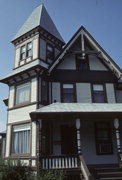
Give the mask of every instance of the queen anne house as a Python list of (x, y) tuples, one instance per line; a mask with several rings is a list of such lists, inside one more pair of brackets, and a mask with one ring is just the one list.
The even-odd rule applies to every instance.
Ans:
[(110, 179), (110, 177), (117, 179), (122, 179), (122, 173), (119, 166), (121, 162), (122, 125), (122, 79), (121, 81), (122, 72), (120, 68), (96, 41), (82, 25), (66, 45), (65, 43), (45, 8), (44, 5), (39, 5), (33, 12), (15, 36), (12, 41), (15, 47), (15, 54), (14, 67), (11, 73), (7, 76), (0, 80), (0, 82), (7, 84), (9, 87), (7, 128), (5, 158), (19, 158), (36, 170), (41, 166), (41, 169), (65, 169), (69, 175), (69, 179), (83, 179), (87, 180), (92, 178), (95, 179)]

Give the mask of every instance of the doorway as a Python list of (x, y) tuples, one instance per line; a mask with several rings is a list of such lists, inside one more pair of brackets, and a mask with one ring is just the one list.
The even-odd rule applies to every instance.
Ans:
[(77, 154), (77, 138), (76, 129), (74, 125), (62, 125), (61, 128), (61, 153), (64, 154), (69, 154), (67, 155), (72, 154)]

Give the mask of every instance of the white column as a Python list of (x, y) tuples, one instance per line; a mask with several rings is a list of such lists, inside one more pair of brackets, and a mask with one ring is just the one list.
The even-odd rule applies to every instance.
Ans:
[(116, 137), (117, 147), (118, 153), (121, 153), (122, 151), (120, 139), (120, 135), (119, 126), (119, 119), (115, 118), (114, 121), (114, 125), (116, 133)]
[(81, 151), (81, 141), (80, 130), (81, 124), (80, 123), (80, 119), (78, 119), (80, 118), (76, 119), (76, 123), (77, 137), (77, 144), (78, 150), (78, 154), (79, 154), (83, 153)]

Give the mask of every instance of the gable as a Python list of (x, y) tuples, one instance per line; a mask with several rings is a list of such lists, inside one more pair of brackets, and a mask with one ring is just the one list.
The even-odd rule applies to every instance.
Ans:
[(100, 46), (87, 31), (84, 27), (81, 27), (75, 34), (71, 39), (66, 45), (55, 61), (51, 66), (49, 69), (49, 73), (55, 69), (55, 68), (60, 69), (70, 69), (75, 70), (76, 68), (76, 58), (75, 58), (77, 54), (84, 55), (84, 54), (88, 56), (89, 60), (89, 70), (107, 71), (111, 70), (115, 75), (118, 78), (122, 77), (121, 76), (121, 70), (119, 67), (110, 57)]

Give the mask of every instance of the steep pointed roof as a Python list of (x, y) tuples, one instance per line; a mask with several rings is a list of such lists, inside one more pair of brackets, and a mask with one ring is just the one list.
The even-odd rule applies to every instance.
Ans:
[(64, 42), (64, 41), (57, 29), (51, 18), (48, 13), (43, 4), (42, 4), (36, 8), (29, 17), (23, 25), (15, 36), (12, 41), (13, 41), (21, 36), (35, 28), (40, 26), (41, 27), (57, 38), (61, 41)]
[(119, 78), (122, 76), (122, 71), (121, 69), (115, 62), (107, 53), (97, 42), (86, 29), (85, 29), (82, 25), (69, 41), (65, 46), (57, 57), (55, 61), (50, 66), (48, 71), (50, 74), (53, 70), (55, 68), (60, 64), (63, 59), (63, 58), (68, 51), (72, 45), (81, 34), (83, 34), (93, 46), (96, 50), (96, 52), (100, 53), (99, 57), (100, 57), (107, 66), (108, 67), (113, 71), (115, 75)]

